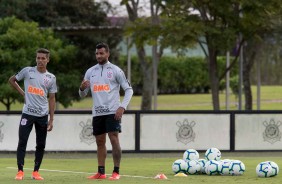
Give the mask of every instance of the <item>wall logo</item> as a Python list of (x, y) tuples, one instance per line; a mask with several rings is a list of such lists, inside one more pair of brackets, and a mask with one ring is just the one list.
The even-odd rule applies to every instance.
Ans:
[(265, 127), (265, 132), (264, 130), (263, 135), (264, 141), (266, 141), (272, 144), (276, 142), (281, 140), (281, 133), (279, 129), (279, 127), (281, 124), (281, 122), (280, 121), (276, 122), (275, 123), (274, 119), (271, 119), (269, 122), (269, 123), (266, 121), (263, 122), (263, 124)]
[(80, 139), (82, 143), (83, 142), (89, 145), (90, 145), (96, 141), (94, 136), (93, 135), (93, 129), (92, 124), (90, 119), (89, 118), (85, 124), (82, 120), (79, 124), (82, 128), (80, 135)]
[(1, 120), (0, 124), (0, 142), (2, 142), (4, 138), (4, 133), (2, 133), (3, 131), (1, 129), (4, 125), (4, 124)]
[(195, 137), (196, 136), (194, 130), (193, 132), (193, 127), (197, 124), (194, 121), (190, 122), (189, 123), (187, 119), (186, 118), (183, 122), (177, 121), (176, 124), (179, 128), (176, 134), (177, 141), (180, 142), (184, 143), (185, 145), (192, 141), (194, 141)]

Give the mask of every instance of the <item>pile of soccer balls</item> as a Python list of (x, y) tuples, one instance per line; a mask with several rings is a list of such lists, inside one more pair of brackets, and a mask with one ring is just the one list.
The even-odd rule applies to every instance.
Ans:
[[(221, 153), (219, 149), (215, 148), (209, 148), (205, 153), (205, 159), (199, 159), (199, 153), (194, 149), (187, 149), (184, 153), (182, 159), (178, 159), (172, 163), (172, 171), (176, 174), (182, 173), (188, 175), (198, 174), (217, 175), (228, 175), (235, 176), (242, 175), (245, 171), (245, 166), (243, 162), (239, 160), (225, 159), (221, 160)], [(276, 163), (269, 161), (267, 162), (263, 162), (258, 165), (256, 169), (257, 175), (260, 177), (265, 177), (278, 175), (279, 169)]]

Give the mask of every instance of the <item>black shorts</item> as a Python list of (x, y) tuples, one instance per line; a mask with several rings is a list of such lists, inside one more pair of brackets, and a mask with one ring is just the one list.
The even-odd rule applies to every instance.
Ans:
[(116, 131), (121, 132), (121, 121), (119, 120), (115, 120), (114, 118), (115, 114), (111, 114), (109, 115), (97, 116), (93, 117), (92, 121), (93, 129), (93, 135), (99, 135), (110, 132), (114, 132)]

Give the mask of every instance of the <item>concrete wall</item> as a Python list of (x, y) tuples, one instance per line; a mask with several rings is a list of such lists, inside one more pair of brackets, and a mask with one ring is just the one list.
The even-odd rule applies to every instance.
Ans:
[[(221, 150), (231, 151), (254, 150), (282, 150), (281, 131), (282, 113), (273, 112), (239, 113), (232, 111), (216, 113), (212, 111), (152, 111), (148, 112), (136, 111), (129, 111), (123, 116), (122, 123), (122, 132), (120, 135), (121, 146), (123, 151), (149, 152), (152, 151), (182, 151), (191, 148), (198, 150), (205, 150), (212, 147), (215, 147)], [(92, 134), (92, 119), (90, 110), (86, 112), (72, 111), (66, 112), (62, 111), (55, 114), (54, 127), (53, 131), (49, 132), (47, 138), (46, 151), (96, 151), (96, 147), (95, 138)], [(18, 128), (21, 115), (21, 112), (13, 113), (0, 112), (0, 151), (16, 151), (18, 139)], [(33, 128), (28, 142), (27, 151), (31, 151), (35, 150), (35, 134)], [(108, 138), (107, 143), (108, 150), (112, 149)]]

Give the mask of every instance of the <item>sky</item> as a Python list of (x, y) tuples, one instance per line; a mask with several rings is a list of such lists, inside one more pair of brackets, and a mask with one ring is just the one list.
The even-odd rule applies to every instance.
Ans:
[[(111, 13), (109, 13), (109, 16), (128, 16), (126, 9), (124, 5), (121, 6), (120, 4), (121, 0), (95, 0), (95, 2), (99, 2), (106, 1), (108, 2), (116, 9), (115, 12)], [(138, 0), (140, 1), (139, 6), (143, 8), (140, 8), (140, 12), (139, 10), (140, 15), (148, 15), (149, 13), (149, 0)]]

